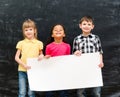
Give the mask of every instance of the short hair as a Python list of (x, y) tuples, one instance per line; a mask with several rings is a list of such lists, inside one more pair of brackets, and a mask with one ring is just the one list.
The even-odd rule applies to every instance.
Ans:
[(80, 25), (83, 21), (92, 22), (93, 25), (94, 23), (94, 19), (90, 16), (84, 16), (84, 18), (83, 16), (79, 22)]
[(37, 29), (36, 25), (34, 21), (30, 19), (28, 19), (24, 21), (22, 26), (23, 34), (24, 38), (25, 37), (24, 32), (25, 27), (26, 28), (33, 27), (34, 28), (36, 32), (35, 33), (35, 38), (37, 38)]

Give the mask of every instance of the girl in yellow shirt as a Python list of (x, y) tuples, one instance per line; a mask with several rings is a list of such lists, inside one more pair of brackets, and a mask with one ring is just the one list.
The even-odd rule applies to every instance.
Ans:
[[(19, 86), (19, 92), (18, 97), (26, 97), (26, 94), (29, 97), (35, 97), (35, 93), (34, 92), (30, 90), (29, 86), (27, 73), (27, 69), (28, 69), (32, 68), (26, 63), (28, 57), (29, 58), (39, 57), (39, 59), (43, 58), (43, 52), (42, 54), (43, 47), (43, 43), (37, 39), (37, 29), (34, 21), (33, 21), (29, 19), (25, 21), (24, 22), (22, 26), (23, 33), (24, 39), (18, 42), (16, 46), (17, 52), (16, 50), (15, 61), (19, 64), (18, 68)], [(28, 89), (27, 89), (27, 83), (28, 85)], [(27, 94), (27, 90), (28, 90), (28, 93), (29, 94)]]

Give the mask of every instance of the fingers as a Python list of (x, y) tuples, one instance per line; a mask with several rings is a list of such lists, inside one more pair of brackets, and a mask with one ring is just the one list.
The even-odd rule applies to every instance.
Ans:
[(74, 55), (79, 56), (81, 55), (81, 52), (80, 51), (76, 51), (75, 50)]
[(104, 63), (100, 63), (99, 66), (101, 68), (105, 67), (104, 66)]

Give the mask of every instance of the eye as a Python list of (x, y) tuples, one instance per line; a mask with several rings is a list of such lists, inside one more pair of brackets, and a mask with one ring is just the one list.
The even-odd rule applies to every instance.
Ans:
[(31, 31), (34, 29), (29, 29)]
[(62, 29), (58, 30), (61, 31), (62, 31)]
[(83, 25), (86, 25), (86, 23), (83, 23)]
[(91, 26), (91, 24), (88, 24), (88, 26)]
[(56, 28), (54, 31), (57, 32)]
[(29, 31), (27, 29), (24, 31)]

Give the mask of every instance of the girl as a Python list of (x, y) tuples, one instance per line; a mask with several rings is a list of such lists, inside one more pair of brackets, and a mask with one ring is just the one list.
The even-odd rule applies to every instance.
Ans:
[[(43, 43), (41, 41), (37, 40), (37, 29), (34, 21), (33, 21), (29, 19), (25, 21), (24, 22), (22, 26), (23, 33), (24, 39), (18, 42), (16, 46), (17, 51), (15, 56), (15, 60), (19, 65), (18, 69), (19, 83), (19, 93), (18, 97), (26, 97), (27, 93), (27, 89), (28, 91), (28, 97), (35, 97), (35, 93), (29, 89), (29, 86), (27, 73), (27, 69), (28, 69), (32, 68), (26, 63), (27, 59), (28, 58), (39, 57), (39, 59), (43, 57), (42, 51), (43, 47)], [(27, 82), (28, 84), (28, 90), (27, 87)]]
[[(51, 37), (50, 41), (46, 47), (45, 54), (46, 54), (45, 57), (47, 58), (55, 56), (68, 55), (70, 54), (70, 51), (71, 49), (69, 44), (65, 43), (65, 38), (64, 40), (65, 36), (65, 30), (63, 26), (59, 24), (58, 24), (54, 26), (53, 27), (51, 31)], [(68, 97), (67, 93), (65, 92), (67, 91), (60, 91), (60, 97)], [(46, 97), (54, 97), (52, 92), (47, 92)]]

